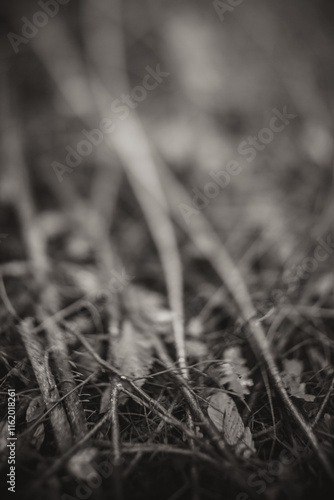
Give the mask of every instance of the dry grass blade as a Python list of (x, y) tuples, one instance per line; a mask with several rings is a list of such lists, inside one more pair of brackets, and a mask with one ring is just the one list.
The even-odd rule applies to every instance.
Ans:
[[(27, 168), (24, 157), (23, 143), (19, 126), (10, 109), (6, 109), (6, 114), (9, 124), (6, 141), (4, 147), (8, 157), (9, 164), (12, 168), (8, 173), (9, 184), (7, 195), (17, 213), (21, 226), (22, 237), (25, 244), (33, 272), (33, 276), (37, 289), (37, 304), (35, 308), (37, 317), (43, 321), (48, 318), (48, 313), (57, 311), (59, 304), (58, 292), (50, 279), (50, 271), (51, 267), (47, 253), (47, 238), (38, 225), (34, 201)], [(64, 339), (61, 331), (57, 329), (50, 332), (51, 320), (49, 320), (45, 329), (48, 341), (49, 351), (53, 351), (54, 359), (58, 377), (63, 386), (62, 391), (71, 393), (65, 402), (69, 420), (75, 438), (80, 438), (85, 434), (86, 430), (85, 418), (81, 404), (75, 392), (71, 392), (75, 384), (68, 360), (68, 354)], [(4, 95), (10, 96), (9, 92), (5, 90)]]
[(53, 406), (61, 399), (53, 376), (48, 365), (43, 349), (32, 333), (32, 320), (26, 320), (21, 323), (20, 329), (20, 333), (26, 349), (36, 377), (43, 399), (46, 409), (51, 410), (50, 415), (51, 423), (59, 450), (63, 453), (71, 446), (72, 440), (70, 427), (66, 415), (65, 411), (62, 405)]
[(322, 450), (312, 429), (289, 398), (273, 356), (261, 322), (256, 319), (257, 312), (252, 302), (249, 292), (241, 275), (223, 244), (219, 239), (207, 219), (199, 212), (193, 225), (187, 225), (179, 213), (178, 208), (180, 201), (192, 205), (188, 194), (165, 168), (164, 174), (168, 189), (170, 206), (176, 217), (181, 223), (195, 245), (208, 260), (221, 278), (237, 305), (245, 325), (248, 339), (256, 355), (265, 362), (268, 371), (285, 406), (301, 429), (305, 437), (311, 444), (324, 468), (330, 477), (334, 478), (333, 469), (327, 457)]
[[(169, 215), (164, 191), (157, 171), (156, 162), (150, 143), (139, 119), (134, 114), (124, 122), (120, 122), (117, 130), (112, 136), (107, 138), (111, 149), (115, 149), (122, 162), (141, 206), (159, 252), (166, 280), (169, 302), (174, 315), (173, 320), (176, 347), (180, 366), (186, 370), (183, 319), (183, 298), (182, 268), (174, 229)], [(78, 52), (73, 44), (67, 31), (60, 21), (55, 20), (52, 28), (53, 36), (49, 33), (47, 39), (42, 37), (34, 43), (35, 50), (42, 60), (59, 89), (74, 111), (86, 123), (93, 124), (92, 118), (95, 114), (94, 99), (97, 104), (99, 114), (103, 117), (103, 112), (108, 108), (112, 98), (95, 76), (90, 77), (90, 87), (84, 78), (85, 71)], [(80, 79), (80, 87), (85, 99), (86, 105), (84, 109), (73, 99), (70, 82)], [(148, 180), (146, 186), (141, 182), (142, 177)], [(58, 40), (57, 46), (51, 40)], [(126, 92), (126, 87), (121, 90)]]

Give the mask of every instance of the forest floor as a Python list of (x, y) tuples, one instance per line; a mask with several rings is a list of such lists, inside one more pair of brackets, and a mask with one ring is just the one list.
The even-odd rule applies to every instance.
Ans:
[(21, 1), (3, 8), (0, 104), (2, 115), (0, 186), (0, 468), (2, 497), (42, 499), (190, 500), (332, 498), (334, 425), (334, 290), (333, 73), (330, 66), (334, 44), (331, 7), (324, 1), (315, 6), (310, 2), (194, 2), (73, 0), (67, 4), (56, 3), (39, 18), (37, 3)]

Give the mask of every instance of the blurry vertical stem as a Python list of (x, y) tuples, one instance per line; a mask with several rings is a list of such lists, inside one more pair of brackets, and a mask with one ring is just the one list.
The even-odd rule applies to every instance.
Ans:
[[(151, 146), (141, 123), (133, 109), (125, 124), (119, 121), (117, 129), (112, 136), (107, 136), (107, 144), (116, 150), (126, 170), (130, 182), (141, 206), (153, 238), (159, 253), (166, 280), (169, 303), (173, 314), (173, 329), (178, 363), (184, 377), (188, 378), (189, 374), (186, 365), (186, 358), (184, 334), (183, 287), (183, 272), (174, 227), (170, 217), (168, 206), (157, 169)], [(112, 6), (117, 9), (114, 13), (114, 31), (110, 29), (110, 22), (105, 23), (98, 15), (98, 29), (92, 29), (88, 36), (88, 50), (92, 59), (98, 68), (103, 86), (110, 85), (120, 96), (121, 92), (129, 93), (129, 84), (126, 71), (126, 60), (124, 48), (121, 2), (117, 0)], [(91, 79), (91, 85), (101, 117), (111, 103), (111, 97), (96, 79)], [(117, 47), (112, 70), (109, 74), (102, 47)], [(92, 23), (91, 19), (96, 11), (96, 1), (93, 5), (91, 0), (86, 0), (86, 19), (89, 19), (88, 30)], [(195, 464), (193, 464), (191, 471), (193, 487), (193, 499), (197, 499), (198, 485), (198, 476)], [(110, 9), (110, 3), (105, 0), (100, 0), (98, 6), (106, 15)], [(194, 433), (194, 425), (191, 413), (187, 408), (187, 418), (190, 430)], [(194, 441), (190, 439), (190, 446), (194, 448)], [(115, 75), (119, 75), (118, 82), (115, 83)]]
[[(111, 30), (107, 16), (111, 4), (105, 0), (94, 1), (86, 0), (84, 7), (88, 27), (96, 15), (103, 11), (96, 30), (88, 38), (88, 49), (95, 64), (101, 72), (105, 82), (104, 86), (91, 71), (89, 80), (90, 87), (86, 79), (87, 72), (81, 61), (81, 57), (60, 19), (56, 18), (31, 42), (36, 52), (42, 60), (59, 89), (74, 111), (83, 121), (93, 127), (97, 125), (93, 118), (96, 114), (97, 105), (99, 118), (106, 117), (115, 92), (126, 92), (129, 87), (124, 69), (123, 42), (119, 37), (121, 33), (121, 23), (116, 40), (114, 36), (115, 31)], [(105, 136), (107, 147), (116, 152), (123, 165), (144, 213), (146, 220), (159, 253), (166, 281), (169, 302), (173, 315), (173, 326), (178, 363), (187, 377), (185, 351), (183, 317), (183, 290), (182, 267), (173, 224), (170, 219), (168, 205), (157, 170), (155, 160), (150, 143), (140, 121), (133, 110), (131, 114), (125, 121), (118, 120), (114, 133)], [(119, 81), (113, 67), (108, 74), (105, 56), (118, 44), (119, 49), (118, 56)], [(98, 37), (98, 44), (94, 45), (93, 35)], [(120, 3), (112, 2), (113, 9)], [(116, 15), (120, 21), (120, 8)], [(106, 88), (112, 89), (113, 95), (109, 92)]]
[[(37, 304), (35, 308), (39, 319), (43, 321), (48, 318), (49, 313), (55, 314), (59, 307), (58, 291), (50, 279), (50, 265), (47, 250), (47, 244), (46, 237), (39, 225), (27, 166), (25, 160), (22, 133), (19, 123), (10, 106), (6, 106), (4, 110), (7, 124), (7, 128), (3, 144), (8, 183), (6, 196), (17, 213), (21, 228), (22, 236), (32, 269), (37, 292)], [(84, 412), (77, 393), (71, 390), (76, 387), (68, 360), (68, 352), (62, 331), (48, 319), (45, 329), (49, 350), (53, 355), (59, 381), (62, 386), (62, 393), (69, 393), (64, 402), (69, 422), (75, 439), (79, 439), (86, 434), (86, 422)], [(13, 97), (5, 83), (2, 98), (7, 97), (7, 104)]]
[[(184, 335), (183, 292), (182, 266), (173, 225), (170, 218), (168, 206), (158, 173), (149, 141), (137, 116), (133, 113), (125, 123), (119, 121), (116, 132), (106, 137), (108, 148), (115, 149), (126, 171), (145, 216), (159, 253), (166, 280), (169, 303), (173, 314), (173, 327), (178, 363), (184, 376), (188, 379)], [(114, 31), (100, 17), (97, 30), (88, 36), (88, 50), (106, 85), (110, 85), (114, 92), (127, 91), (129, 87), (126, 74), (120, 6), (120, 2), (114, 2), (113, 7), (117, 6), (116, 19), (118, 23), (114, 21)], [(57, 60), (43, 42), (35, 47), (64, 96), (73, 106), (76, 113), (85, 121), (90, 121), (87, 108), (80, 106), (80, 102), (76, 107), (67, 83), (79, 80), (81, 90), (84, 89), (86, 105), (93, 100), (84, 78), (85, 71), (80, 64), (80, 58), (61, 24), (53, 25), (58, 29), (57, 36), (48, 38), (61, 40), (60, 53)], [(112, 101), (112, 97), (104, 88), (95, 77), (91, 76), (90, 82), (100, 117), (104, 116)], [(85, 3), (86, 19), (90, 28), (95, 13), (103, 9), (106, 16), (111, 5), (102, 0), (93, 4), (88, 0)], [(101, 47), (118, 47), (119, 51), (111, 73), (106, 75), (105, 53)], [(194, 490), (198, 489), (196, 482), (197, 472), (192, 470)], [(194, 427), (192, 417), (188, 410), (188, 421), (192, 431)], [(90, 116), (94, 116), (94, 109), (89, 109)], [(194, 446), (193, 440), (189, 445)], [(68, 59), (71, 63), (65, 64)], [(145, 184), (140, 180), (144, 179)]]
[[(171, 221), (168, 206), (157, 170), (151, 147), (141, 123), (133, 110), (125, 123), (119, 121), (117, 130), (112, 137), (107, 136), (107, 144), (116, 150), (126, 170), (129, 179), (143, 211), (153, 238), (159, 253), (166, 280), (169, 303), (173, 314), (173, 329), (178, 363), (184, 376), (188, 379), (189, 375), (186, 365), (186, 357), (184, 335), (183, 291), (182, 266), (174, 228)], [(121, 5), (119, 0), (112, 5), (117, 8), (114, 14), (114, 30), (110, 30), (110, 24), (104, 22), (98, 17), (98, 30), (91, 30), (88, 37), (88, 50), (92, 59), (98, 68), (103, 85), (110, 85), (119, 96), (121, 92), (129, 92), (129, 86), (126, 70), (126, 59), (124, 51), (124, 46)], [(91, 85), (101, 116), (111, 104), (111, 97), (96, 79), (91, 79)], [(111, 74), (106, 67), (105, 58), (100, 46), (117, 48)], [(198, 484), (197, 467), (193, 464), (191, 470), (194, 500), (197, 498)], [(96, 1), (93, 6), (91, 0), (86, 0), (86, 19), (89, 19), (88, 30), (92, 24), (91, 20), (96, 7)], [(105, 0), (100, 0), (99, 7), (107, 14), (111, 5)], [(194, 425), (192, 416), (187, 408), (187, 418), (190, 430), (194, 433)], [(190, 446), (194, 448), (194, 441), (190, 439)], [(115, 75), (119, 77), (115, 84)], [(145, 186), (140, 179), (144, 179)]]
[(45, 352), (40, 343), (36, 334), (33, 333), (33, 323), (32, 319), (26, 319), (20, 324), (19, 331), (30, 361), (46, 408), (50, 413), (50, 420), (57, 446), (61, 453), (65, 453), (72, 444), (71, 431), (63, 406), (58, 404), (60, 397), (53, 375), (49, 367), (49, 363), (45, 356)]
[(118, 412), (118, 400), (120, 391), (122, 387), (117, 378), (113, 377), (112, 381), (111, 402), (110, 415), (112, 427), (111, 431), (112, 433), (112, 444), (114, 460), (114, 474), (115, 496), (116, 500), (121, 500), (123, 497), (122, 491), (121, 468), (123, 461), (121, 455), (121, 449), (120, 430)]
[[(106, 137), (107, 145), (116, 150), (126, 171), (135, 193), (142, 208), (160, 257), (166, 280), (168, 297), (173, 316), (173, 325), (177, 355), (179, 365), (187, 376), (185, 353), (183, 317), (183, 292), (182, 265), (178, 249), (174, 227), (171, 221), (168, 206), (159, 176), (151, 147), (141, 122), (133, 110), (125, 121), (119, 121), (113, 134)], [(123, 35), (121, 4), (119, 0), (113, 3), (114, 30), (112, 30), (107, 15), (110, 10), (110, 2), (103, 0), (96, 1), (86, 0), (85, 5), (85, 19), (89, 21), (87, 29), (87, 46), (90, 56), (97, 67), (102, 81), (102, 85), (94, 77), (90, 80), (92, 89), (101, 117), (105, 114), (112, 101), (112, 96), (105, 89), (106, 85), (119, 95), (130, 91), (127, 77)], [(116, 55), (111, 69), (106, 63), (104, 48), (113, 47)], [(96, 29), (92, 28), (94, 13), (98, 21)], [(100, 10), (104, 15), (103, 19), (99, 14)], [(143, 181), (139, 182), (139, 176)]]
[(311, 427), (293, 404), (286, 391), (272, 353), (262, 324), (257, 318), (257, 313), (245, 282), (234, 262), (207, 219), (199, 211), (188, 225), (180, 213), (178, 205), (182, 202), (192, 206), (192, 201), (187, 192), (168, 170), (164, 167), (164, 183), (167, 187), (166, 191), (169, 195), (169, 203), (176, 219), (182, 226), (196, 246), (211, 264), (224, 284), (237, 305), (245, 325), (245, 329), (248, 340), (255, 354), (259, 359), (264, 361), (270, 375), (285, 406), (300, 428), (304, 435), (308, 439), (317, 455), (319, 460), (330, 477), (334, 479), (334, 471), (326, 455), (321, 448)]

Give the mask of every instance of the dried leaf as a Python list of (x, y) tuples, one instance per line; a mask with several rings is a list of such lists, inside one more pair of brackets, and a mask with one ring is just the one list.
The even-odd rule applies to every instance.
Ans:
[(70, 471), (77, 480), (81, 480), (90, 481), (96, 479), (98, 479), (99, 475), (96, 469), (92, 466), (91, 462), (96, 458), (98, 452), (96, 448), (86, 448), (77, 452), (69, 461), (68, 465)]
[(133, 323), (142, 330), (145, 330), (147, 327), (152, 328), (159, 333), (164, 334), (171, 334), (172, 312), (165, 306), (165, 300), (163, 296), (151, 290), (146, 289), (136, 285), (128, 286), (124, 293), (125, 300), (124, 305)]
[(282, 376), (282, 380), (286, 389), (290, 395), (310, 402), (314, 401), (315, 396), (306, 394), (305, 391), (305, 383), (301, 383), (301, 378), (303, 370), (303, 363), (295, 358), (291, 360), (284, 360), (283, 362), (284, 370), (281, 375)]
[(113, 361), (115, 365), (121, 372), (125, 376), (133, 378), (141, 378), (141, 380), (134, 381), (139, 388), (144, 384), (146, 375), (147, 377), (153, 364), (153, 352), (151, 340), (142, 333), (136, 329), (130, 321), (124, 321), (123, 328), (120, 336), (112, 340)]
[(246, 361), (242, 356), (240, 347), (236, 346), (237, 347), (231, 347), (225, 350), (223, 356), (223, 362), (216, 368), (219, 372), (219, 385), (221, 386), (227, 384), (228, 389), (243, 398), (244, 396), (249, 394), (249, 387), (253, 386), (253, 382), (249, 375), (249, 370), (246, 365)]
[(9, 373), (9, 374), (18, 378), (26, 385), (29, 385), (35, 378), (35, 376), (32, 368), (28, 361), (25, 358), (24, 360), (17, 362), (14, 367)]
[(39, 450), (43, 443), (45, 438), (45, 428), (43, 423), (40, 423), (34, 431), (33, 436), (32, 434), (31, 442), (35, 447), (38, 451)]
[[(41, 417), (44, 413), (45, 407), (42, 396), (37, 396), (31, 400), (28, 407), (26, 411), (26, 422), (32, 422)], [(44, 441), (45, 435), (45, 431), (44, 424), (40, 423), (35, 429), (31, 437), (31, 444), (33, 444), (38, 451), (42, 445)]]
[(245, 428), (233, 399), (226, 394), (221, 392), (217, 392), (208, 398), (209, 403), (208, 414), (214, 425), (222, 434), (224, 439), (229, 445), (234, 446), (236, 454), (247, 458), (256, 451), (254, 445), (249, 427)]
[(31, 400), (27, 409), (26, 414), (26, 420), (27, 422), (31, 422), (37, 419), (43, 415), (45, 407), (42, 396), (37, 396)]

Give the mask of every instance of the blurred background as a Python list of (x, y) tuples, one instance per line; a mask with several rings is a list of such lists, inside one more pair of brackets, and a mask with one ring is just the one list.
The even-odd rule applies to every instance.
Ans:
[[(77, 144), (86, 138), (82, 133), (84, 124), (87, 131), (98, 128), (102, 118), (113, 120), (116, 132), (107, 134), (112, 151), (120, 120), (126, 130), (128, 115), (139, 117), (152, 147), (182, 182), (192, 198), (196, 188), (201, 192), (212, 179), (209, 173), (224, 170), (230, 161), (237, 161), (243, 174), (234, 176), (227, 187), (211, 198), (205, 210), (219, 231), (226, 231), (228, 242), (240, 257), (248, 246), (250, 233), (264, 232), (269, 245), (274, 244), (277, 258), (285, 259), (295, 252), (307, 229), (316, 225), (317, 218), (329, 209), (332, 192), (332, 30), (333, 10), (330, 2), (280, 2), (242, 1), (235, 6), (222, 2), (193, 1), (171, 2), (153, 1), (95, 2), (70, 0), (62, 3), (46, 2), (44, 8), (34, 1), (5, 2), (2, 8), (1, 72), (3, 81), (3, 106), (15, 103), (15, 120), (19, 120), (26, 165), (38, 191), (35, 202), (47, 208), (55, 201), (49, 190), (65, 192), (69, 185), (75, 185), (83, 196), (91, 197), (91, 181), (104, 163), (109, 163), (113, 170), (124, 167), (117, 154), (103, 152), (105, 148), (96, 146), (75, 158)], [(268, 125), (275, 109), (283, 112), (284, 107), (296, 117), (283, 131), (266, 137), (256, 150), (256, 157), (249, 159), (244, 141), (248, 141)], [(147, 66), (169, 74), (155, 83), (147, 77)], [(142, 85), (146, 77), (150, 89), (132, 90)], [(69, 151), (73, 166), (65, 163)], [(136, 97), (125, 102), (131, 90)], [(3, 113), (3, 129), (9, 120)], [(180, 216), (184, 218), (184, 208), (180, 208)], [(132, 135), (128, 124), (127, 136)]]

